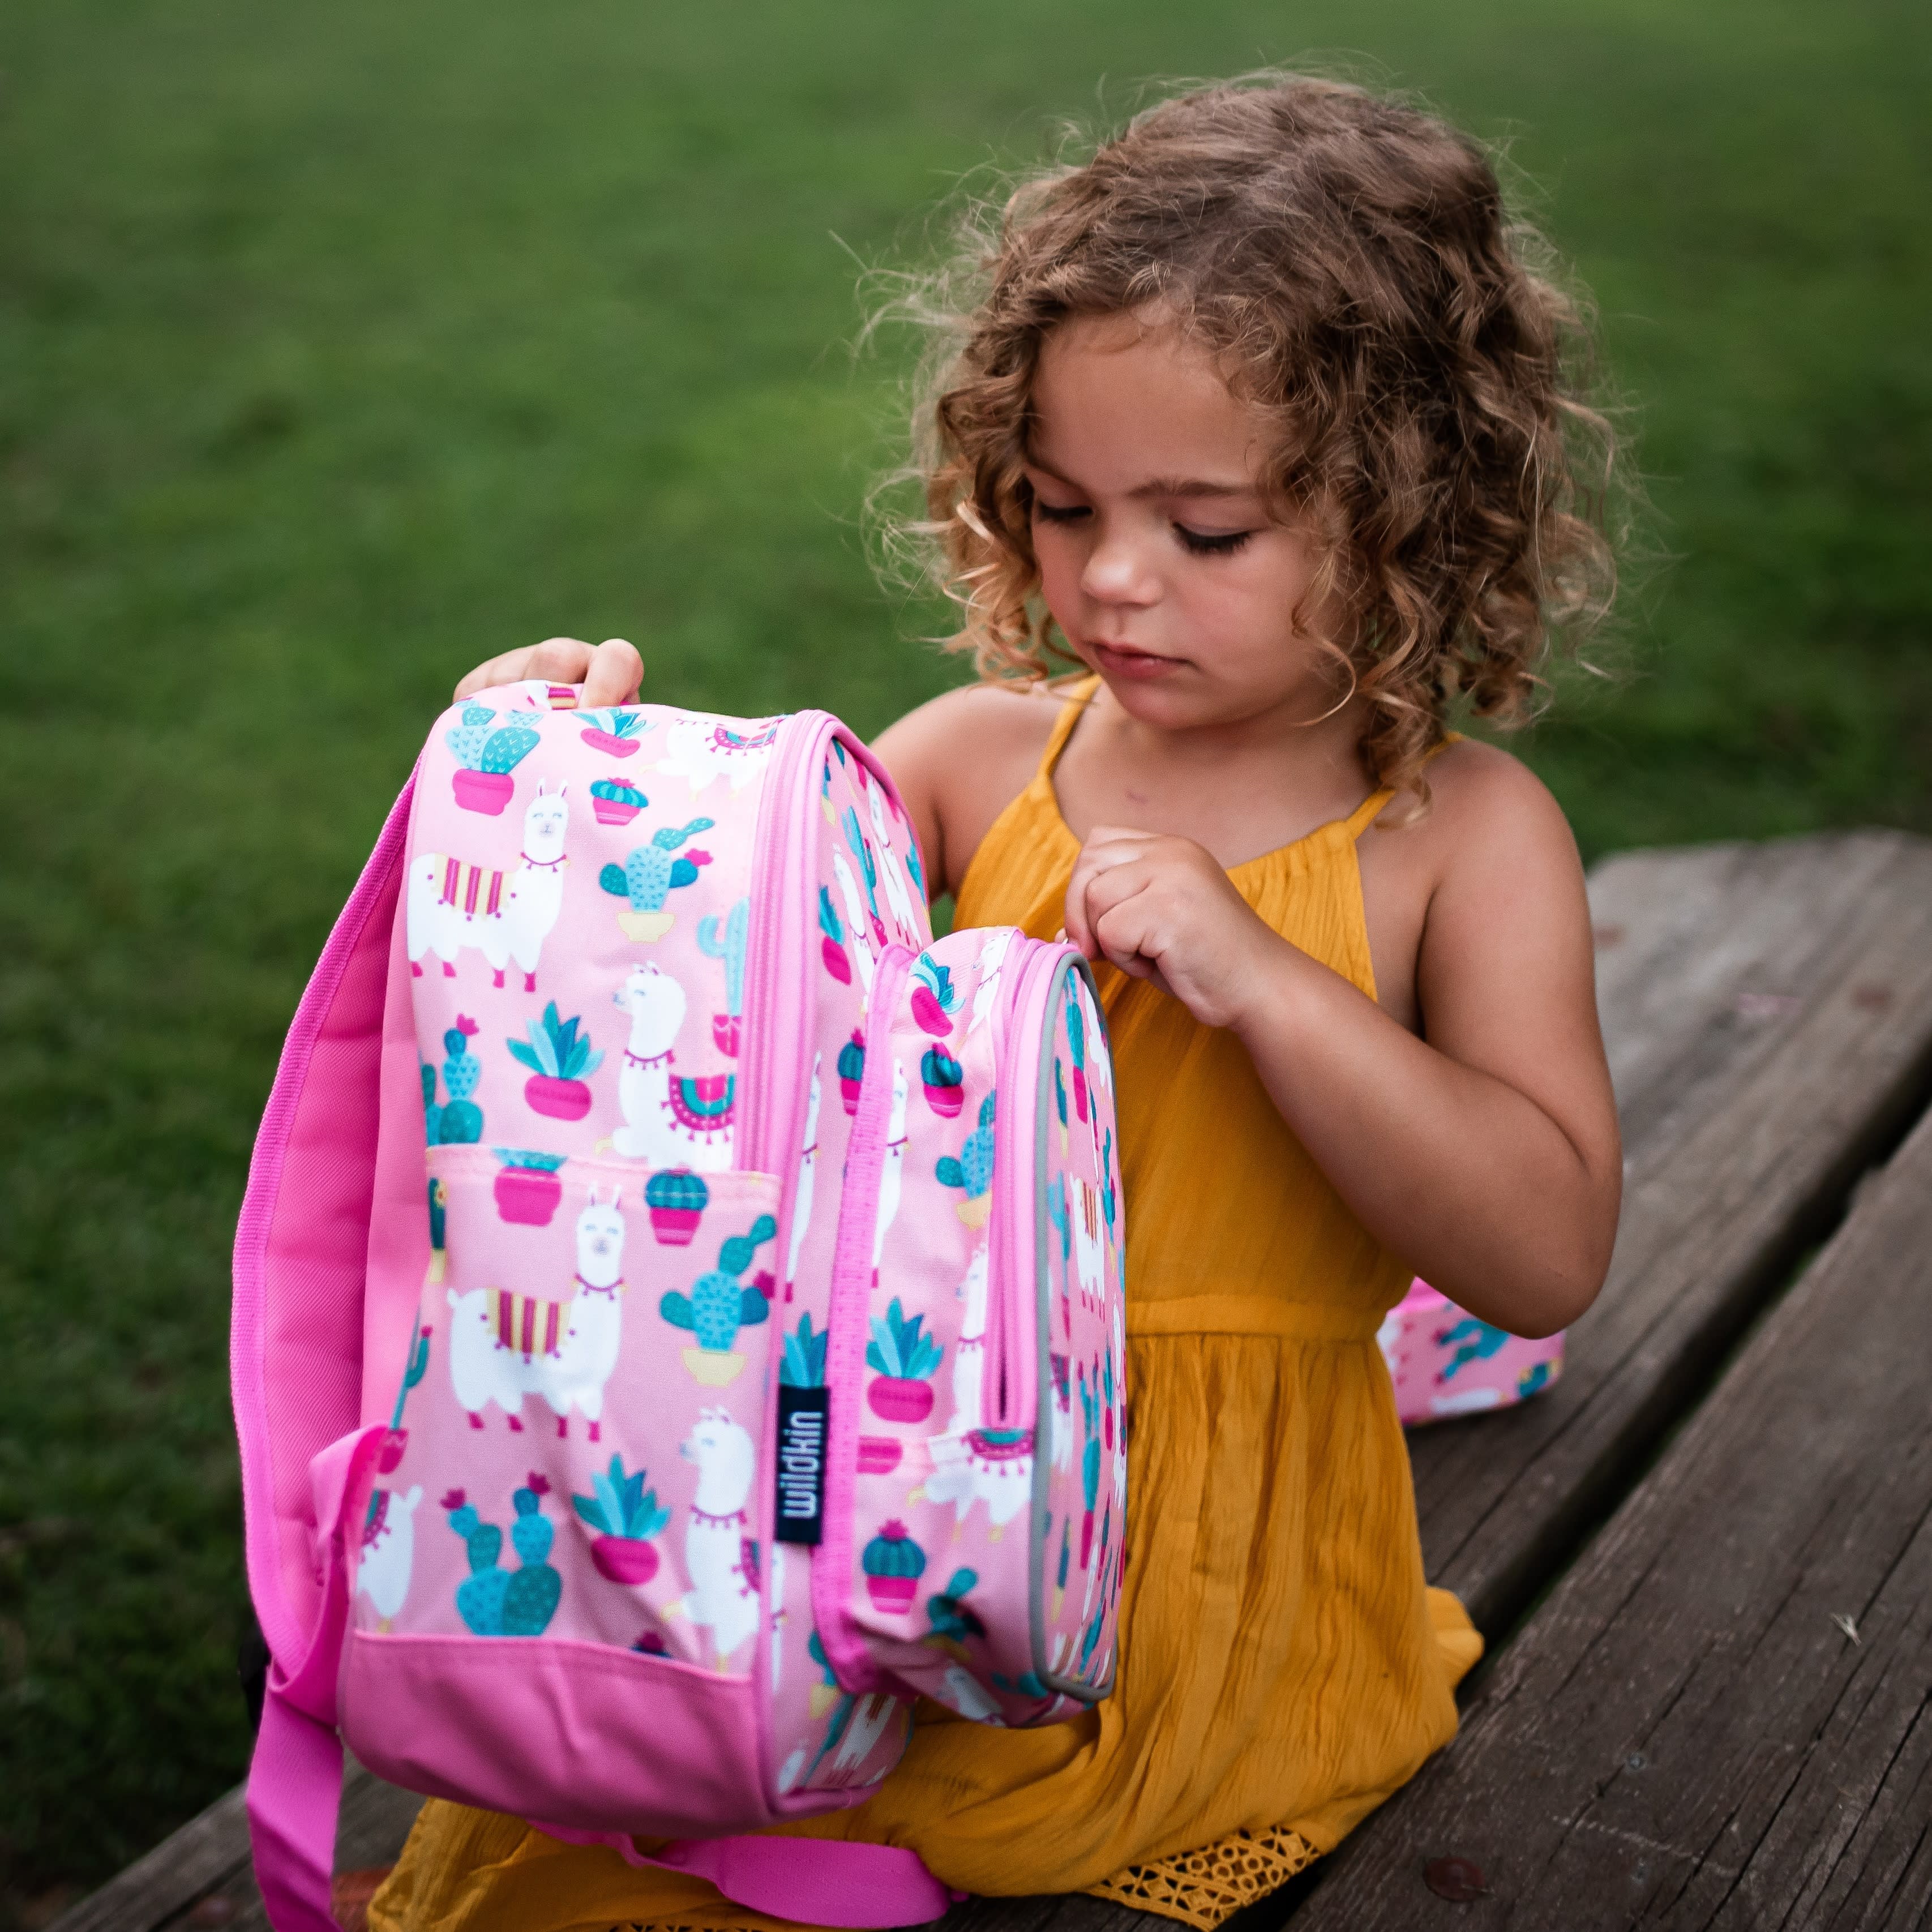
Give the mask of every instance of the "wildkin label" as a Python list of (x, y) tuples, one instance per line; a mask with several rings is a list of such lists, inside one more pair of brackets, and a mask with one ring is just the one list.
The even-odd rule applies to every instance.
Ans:
[(802, 1386), (782, 1383), (779, 1386), (776, 1481), (775, 1538), (780, 1542), (816, 1546), (821, 1541), (828, 1419), (828, 1390), (824, 1385)]

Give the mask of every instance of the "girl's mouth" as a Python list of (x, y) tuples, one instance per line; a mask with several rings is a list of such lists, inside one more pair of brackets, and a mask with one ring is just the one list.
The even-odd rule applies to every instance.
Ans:
[(1134, 682), (1154, 682), (1177, 670), (1184, 661), (1150, 652), (1124, 644), (1109, 644), (1097, 640), (1089, 640), (1088, 647), (1093, 656), (1096, 668), (1111, 676)]

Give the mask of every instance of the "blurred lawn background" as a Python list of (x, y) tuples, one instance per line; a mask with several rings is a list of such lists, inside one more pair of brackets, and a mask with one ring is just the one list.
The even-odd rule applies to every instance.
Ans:
[(494, 0), (344, 0), (302, 9), (199, 0), (10, 0), (0, 26), (0, 807), (11, 830), (0, 876), (0, 1310), (8, 1364), (0, 1440), (0, 1923), (37, 1924), (206, 1804), (242, 1772), (247, 1742), (232, 1660), (243, 1598), (224, 1362), (227, 1249), (254, 1121), (303, 979), (431, 715), (472, 661), (557, 631), (639, 640), (655, 697), (750, 713), (821, 703), (869, 732), (960, 675), (928, 646), (940, 615), (878, 590), (856, 521), (867, 478), (892, 458), (907, 344), (854, 364), (854, 262), (917, 259), (929, 207), (963, 170), (1042, 158), (1057, 120), (1118, 110), (1149, 76), (1219, 74), (1316, 52), (1361, 56), (1486, 136), (1511, 137), (1555, 235), (1599, 295), (1611, 367), (1634, 404), (1661, 567), (1638, 586), (1616, 686), (1575, 693), (1523, 748), (1568, 808), (1587, 850), (1873, 821), (1932, 830), (1928, 193), (1932, 14), (1905, 0), (1310, 1), (986, 0), (969, 9), (886, 0), (740, 0), (730, 8), (589, 0), (540, 9)]

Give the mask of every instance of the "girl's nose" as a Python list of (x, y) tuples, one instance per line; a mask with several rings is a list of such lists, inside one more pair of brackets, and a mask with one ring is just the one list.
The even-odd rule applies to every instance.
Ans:
[(1138, 544), (1126, 532), (1102, 532), (1089, 553), (1081, 575), (1080, 587), (1085, 596), (1102, 604), (1143, 606), (1157, 599), (1160, 585)]

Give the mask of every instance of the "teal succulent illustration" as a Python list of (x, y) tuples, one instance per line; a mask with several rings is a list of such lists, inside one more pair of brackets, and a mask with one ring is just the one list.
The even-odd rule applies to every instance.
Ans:
[(760, 1324), (767, 1318), (770, 1304), (760, 1287), (742, 1286), (740, 1279), (754, 1260), (757, 1248), (776, 1237), (777, 1228), (774, 1217), (761, 1214), (746, 1235), (730, 1237), (722, 1244), (718, 1268), (698, 1277), (688, 1294), (676, 1291), (667, 1292), (660, 1300), (659, 1312), (671, 1325), (691, 1331), (700, 1349), (720, 1354), (731, 1351), (740, 1327)]
[(507, 1042), (512, 1055), (532, 1071), (555, 1078), (575, 1079), (596, 1070), (604, 1058), (602, 1051), (592, 1051), (587, 1036), (580, 1036), (580, 1016), (561, 1022), (555, 1000), (548, 1003), (540, 1020), (527, 1022), (528, 1043), (513, 1040)]
[(866, 1363), (875, 1372), (899, 1380), (923, 1380), (930, 1377), (941, 1364), (944, 1347), (923, 1330), (923, 1315), (905, 1316), (898, 1298), (894, 1298), (885, 1316), (870, 1318), (871, 1338), (866, 1350)]
[(750, 901), (748, 897), (740, 899), (722, 921), (715, 915), (700, 920), (698, 929), (698, 949), (708, 956), (720, 960), (724, 966), (727, 993), (725, 1013), (735, 1018), (742, 1015)]
[(408, 1395), (424, 1378), (430, 1359), (430, 1329), (424, 1326), (414, 1339), (403, 1379), (392, 1412), (390, 1428), (394, 1431), (400, 1428)]
[(538, 1636), (548, 1628), (562, 1592), (560, 1574), (548, 1562), (555, 1534), (554, 1527), (542, 1513), (542, 1501), (550, 1486), (542, 1474), (533, 1472), (512, 1497), (514, 1514), (509, 1536), (520, 1566), (512, 1572), (500, 1567), (503, 1532), (494, 1525), (484, 1523), (461, 1490), (452, 1490), (442, 1499), (452, 1530), (465, 1540), (471, 1574), (458, 1588), (455, 1604), (467, 1628), (478, 1636)]
[(877, 895), (878, 866), (868, 841), (865, 838), (855, 811), (848, 805), (840, 814), (845, 841), (860, 869), (863, 878), (870, 916), (876, 926), (880, 922)]
[(794, 1332), (784, 1339), (779, 1378), (782, 1384), (797, 1387), (817, 1387), (824, 1385), (829, 1334), (826, 1330), (814, 1331), (812, 1316), (808, 1311), (802, 1315)]
[(592, 1473), (591, 1496), (572, 1496), (572, 1504), (580, 1520), (603, 1535), (644, 1541), (661, 1534), (670, 1520), (670, 1510), (658, 1504), (654, 1490), (646, 1488), (647, 1472), (643, 1469), (626, 1474), (621, 1456), (614, 1454), (606, 1472)]
[(670, 890), (694, 883), (700, 866), (709, 862), (709, 855), (695, 851), (684, 857), (673, 857), (693, 836), (712, 828), (715, 820), (700, 816), (680, 827), (662, 827), (652, 835), (650, 844), (632, 849), (622, 865), (608, 864), (600, 872), (599, 884), (605, 892), (627, 899), (633, 914), (660, 913)]

